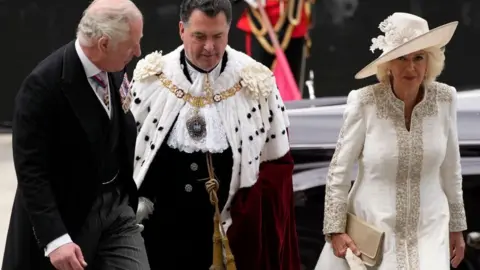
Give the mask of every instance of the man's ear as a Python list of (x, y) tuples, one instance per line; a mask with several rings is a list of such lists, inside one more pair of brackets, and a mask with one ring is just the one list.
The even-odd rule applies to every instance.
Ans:
[(104, 36), (99, 39), (97, 45), (98, 45), (98, 49), (103, 53), (106, 54), (108, 50), (109, 42), (110, 40), (106, 37)]
[(179, 34), (182, 41), (183, 41), (183, 36), (185, 33), (185, 26), (182, 20), (181, 22), (180, 20), (179, 25)]

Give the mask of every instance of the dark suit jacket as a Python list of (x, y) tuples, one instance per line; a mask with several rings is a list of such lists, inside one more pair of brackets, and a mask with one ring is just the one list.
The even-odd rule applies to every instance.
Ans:
[[(83, 67), (75, 49), (73, 41), (54, 52), (39, 64), (27, 77), (22, 84), (15, 101), (13, 124), (13, 153), (18, 185), (10, 222), (2, 270), (33, 269), (49, 269), (48, 258), (44, 258), (44, 246), (67, 232), (74, 239), (82, 226), (98, 193), (102, 182), (99, 171), (105, 150), (105, 140), (109, 118), (88, 82)], [(120, 111), (122, 156), (120, 157), (121, 169), (118, 180), (125, 183), (132, 207), (136, 211), (138, 199), (136, 187), (133, 180), (133, 166), (136, 129), (133, 114)], [(110, 91), (119, 91), (125, 71), (116, 73), (109, 73)], [(121, 103), (119, 98), (113, 101)]]

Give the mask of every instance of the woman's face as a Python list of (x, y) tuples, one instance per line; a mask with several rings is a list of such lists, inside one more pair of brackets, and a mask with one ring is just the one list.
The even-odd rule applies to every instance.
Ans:
[(418, 51), (398, 58), (390, 62), (389, 69), (393, 78), (395, 85), (399, 86), (412, 87), (419, 87), (424, 80), (427, 69), (427, 60), (428, 54), (424, 51)]

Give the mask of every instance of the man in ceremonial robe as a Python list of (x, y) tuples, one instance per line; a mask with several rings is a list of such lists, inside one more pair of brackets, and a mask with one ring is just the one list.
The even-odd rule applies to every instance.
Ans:
[(272, 72), (267, 67), (227, 45), (232, 13), (230, 0), (183, 0), (180, 9), (179, 33), (184, 44), (164, 56), (161, 52), (153, 52), (140, 61), (135, 68), (131, 88), (134, 99), (131, 108), (137, 122), (138, 132), (134, 165), (134, 178), (139, 189), (140, 201), (137, 217), (144, 226), (143, 235), (152, 269), (206, 269), (273, 270), (300, 270), (300, 263), (295, 223), (292, 180), (293, 162), (290, 152), (287, 130), (289, 123), (283, 102), (278, 92)]
[[(279, 41), (280, 45), (284, 51), (296, 82), (300, 82), (302, 70), (302, 61), (309, 55), (304, 53), (310, 49), (311, 45), (311, 41), (308, 33), (311, 22), (311, 13), (312, 5), (315, 0), (264, 0), (264, 8), (273, 27)], [(250, 56), (273, 70), (276, 61), (275, 50), (271, 41), (268, 35), (266, 25), (256, 7), (249, 5), (243, 13), (237, 23), (237, 28), (245, 33), (245, 52)], [(249, 0), (245, 2), (250, 3), (255, 0)], [(242, 2), (237, 0), (236, 3)]]

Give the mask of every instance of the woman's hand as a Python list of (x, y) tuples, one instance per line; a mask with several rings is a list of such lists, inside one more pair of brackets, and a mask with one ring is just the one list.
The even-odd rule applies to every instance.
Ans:
[(360, 256), (360, 253), (352, 239), (345, 233), (339, 233), (337, 234), (332, 234), (331, 237), (331, 242), (334, 252), (335, 256), (342, 258), (344, 258), (346, 254), (348, 247), (356, 256)]
[(451, 263), (453, 268), (457, 268), (462, 261), (464, 257), (465, 248), (465, 244), (463, 234), (462, 232), (450, 232), (450, 249)]

